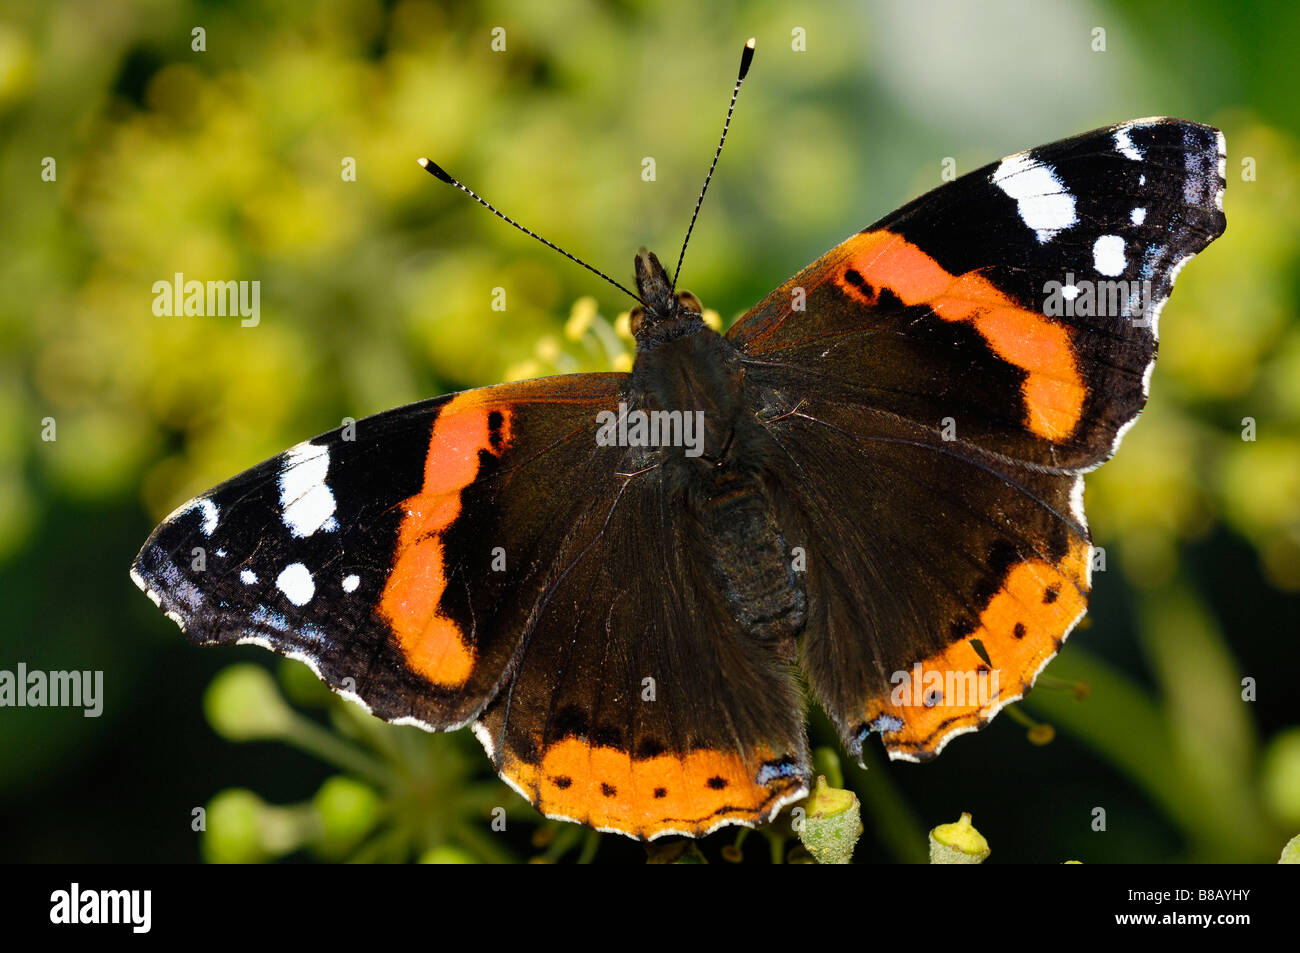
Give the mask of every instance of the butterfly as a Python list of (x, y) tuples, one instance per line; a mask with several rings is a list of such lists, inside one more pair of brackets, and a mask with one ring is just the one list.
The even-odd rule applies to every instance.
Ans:
[[(1083, 474), (1109, 459), (1147, 401), (1160, 312), (1183, 265), (1224, 231), (1225, 143), (1217, 129), (1180, 119), (1152, 118), (1121, 123), (1010, 156), (948, 182), (856, 233), (769, 294), (722, 335), (705, 325), (701, 303), (644, 248), (636, 257), (635, 361), (630, 373), (573, 374), (469, 390), (398, 408), (303, 442), (183, 505), (155, 529), (131, 568), (134, 581), (198, 645), (253, 643), (308, 664), (327, 685), (384, 720), (443, 732), (470, 725), (501, 777), (544, 814), (643, 839), (764, 823), (809, 791), (804, 682), (856, 758), (874, 733), (892, 758), (925, 761), (1026, 693), (1087, 609), (1093, 553), (1083, 505)], [(469, 192), (429, 162), (433, 174)]]

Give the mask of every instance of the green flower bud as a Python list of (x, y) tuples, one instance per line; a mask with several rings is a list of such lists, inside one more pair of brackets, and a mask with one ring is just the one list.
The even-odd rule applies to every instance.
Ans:
[(245, 663), (231, 666), (220, 672), (209, 686), (204, 699), (204, 710), (209, 722), (218, 734), (230, 741), (244, 741), (281, 738), (291, 729), (295, 716), (280, 694), (271, 676), (258, 665)]
[(957, 822), (938, 826), (931, 830), (929, 837), (930, 847), (930, 863), (935, 864), (981, 864), (989, 855), (991, 851), (985, 838), (972, 826), (970, 813), (963, 813)]
[(269, 859), (262, 847), (258, 830), (258, 822), (264, 803), (253, 792), (243, 789), (233, 789), (217, 793), (206, 807), (206, 824), (202, 840), (202, 852), (207, 863), (259, 863)]
[(206, 808), (206, 822), (201, 848), (205, 860), (210, 863), (260, 863), (291, 852), (303, 846), (315, 827), (313, 813), (308, 806), (278, 807), (266, 804), (258, 795), (246, 789), (229, 789), (216, 794)]
[(319, 852), (327, 858), (341, 858), (356, 846), (377, 824), (381, 810), (381, 800), (378, 794), (369, 786), (344, 776), (336, 776), (326, 780), (313, 799), (313, 805), (319, 816), (321, 824), (320, 835), (316, 845)]
[(852, 791), (830, 787), (823, 776), (819, 776), (813, 791), (800, 808), (806, 815), (793, 825), (803, 845), (817, 862), (823, 864), (846, 864), (851, 861), (854, 849), (863, 829), (860, 818), (860, 808), (857, 796)]

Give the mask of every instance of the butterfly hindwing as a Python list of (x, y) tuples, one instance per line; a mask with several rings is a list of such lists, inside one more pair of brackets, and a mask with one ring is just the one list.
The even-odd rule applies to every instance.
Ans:
[(772, 466), (789, 509), (782, 521), (807, 554), (809, 618), (799, 661), (810, 685), (841, 732), (849, 752), (859, 757), (867, 734), (878, 732), (892, 756), (921, 761), (935, 754), (951, 735), (981, 727), (1000, 708), (1024, 694), (1082, 615), (1090, 587), (1091, 546), (1078, 491), (1083, 477), (1037, 471), (961, 450), (918, 425), (887, 415), (870, 415), (853, 406), (814, 397), (769, 426), (785, 455)]
[(511, 685), (498, 696), (476, 728), (505, 778), (547, 814), (648, 838), (674, 833), (699, 835), (727, 823), (758, 824), (771, 818), (783, 805), (806, 794), (808, 765), (800, 694), (787, 657), (746, 635), (726, 610), (709, 569), (712, 556), (684, 522), (680, 505), (656, 469), (621, 478), (615, 494), (587, 491), (590, 504), (565, 532), (559, 559), (528, 626)]

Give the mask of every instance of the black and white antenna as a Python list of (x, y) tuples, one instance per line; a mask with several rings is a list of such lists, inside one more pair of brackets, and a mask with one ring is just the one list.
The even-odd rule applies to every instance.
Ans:
[(422, 157), (417, 160), (419, 165), (436, 178), (462, 191), (499, 218), (603, 279), (638, 302), (644, 304), (638, 295), (607, 275), (510, 218), (453, 177), (438, 165), (427, 158)]
[[(644, 306), (643, 302), (639, 296), (612, 278), (507, 216), (429, 159), (422, 157), (417, 160), (418, 164), (437, 179), (462, 191), (499, 218), (601, 278)], [(727, 112), (721, 137), (693, 212), (673, 276), (670, 296), (675, 289), (689, 241), (711, 179), (724, 145), (739, 92), (752, 62), (755, 50), (755, 37), (747, 40), (743, 50), (740, 67)]]
[(755, 50), (755, 38), (751, 37), (747, 41), (743, 50), (741, 63), (727, 112), (720, 141), (712, 161), (692, 215), (673, 276), (670, 297), (675, 290), (685, 253), (705, 195), (725, 141), (740, 89), (752, 62)]

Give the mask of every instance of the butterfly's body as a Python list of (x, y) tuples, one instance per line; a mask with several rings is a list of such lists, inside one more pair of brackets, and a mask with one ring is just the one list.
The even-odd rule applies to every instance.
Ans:
[(663, 446), (630, 455), (629, 472), (641, 471), (650, 479), (662, 481), (682, 513), (682, 519), (710, 555), (712, 573), (736, 623), (753, 639), (780, 644), (783, 654), (793, 660), (794, 642), (806, 623), (806, 593), (775, 513), (767, 471), (768, 458), (780, 450), (756, 418), (765, 402), (747, 386), (742, 356), (734, 346), (702, 321), (698, 299), (686, 291), (678, 298), (663, 294), (667, 276), (655, 255), (642, 252), (637, 259), (638, 286), (644, 300), (654, 305), (633, 318), (639, 347), (629, 383), (629, 408), (697, 415), (704, 431), (696, 454), (684, 446)]
[[(1087, 608), (1094, 554), (1083, 507), (1083, 474), (1107, 460), (1147, 400), (1160, 311), (1183, 264), (1223, 232), (1224, 143), (1217, 130), (1181, 119), (1134, 120), (1014, 155), (945, 184), (854, 235), (775, 290), (721, 336), (704, 325), (695, 295), (677, 291), (653, 255), (637, 256), (636, 358), (631, 373), (573, 375), (464, 391), (384, 413), (294, 447), (179, 508), (154, 531), (131, 570), (138, 585), (199, 644), (253, 642), (307, 662), (325, 682), (386, 720), (445, 731), (471, 722), (499, 774), (546, 814), (642, 838), (763, 822), (807, 792), (811, 772), (801, 684), (806, 684), (856, 757), (875, 732), (892, 758), (924, 761), (1025, 693)], [(668, 440), (629, 439), (631, 414), (677, 414)], [(1107, 291), (1111, 308), (1057, 308), (1091, 299)]]

